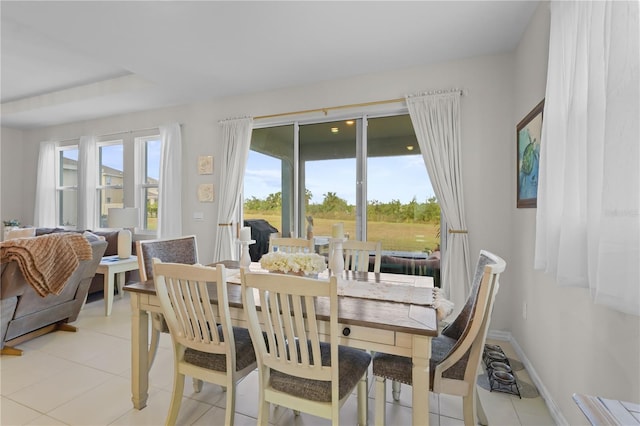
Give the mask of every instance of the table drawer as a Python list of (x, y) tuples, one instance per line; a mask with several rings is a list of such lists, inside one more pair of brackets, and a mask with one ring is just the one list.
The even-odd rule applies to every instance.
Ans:
[[(376, 330), (365, 327), (350, 325), (339, 324), (338, 326), (342, 339), (346, 339), (356, 341), (378, 343), (386, 345), (394, 345), (394, 332), (387, 330)], [(319, 332), (328, 336), (329, 334), (329, 324), (322, 321), (319, 325)]]

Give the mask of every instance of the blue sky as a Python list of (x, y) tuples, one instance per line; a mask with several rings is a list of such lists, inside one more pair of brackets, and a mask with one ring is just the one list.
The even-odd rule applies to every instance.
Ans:
[[(415, 197), (418, 202), (423, 202), (434, 195), (421, 155), (411, 156), (402, 156), (370, 158), (368, 162), (368, 199), (383, 202), (398, 200), (403, 203), (408, 203)], [(321, 203), (326, 192), (334, 192), (349, 203), (355, 205), (356, 193), (356, 176), (355, 159), (316, 161), (308, 163), (306, 169), (306, 188), (310, 190), (313, 196), (311, 203)], [(255, 197), (263, 200), (267, 195), (281, 191), (281, 180), (280, 161), (251, 151), (248, 158), (244, 187), (245, 198)]]

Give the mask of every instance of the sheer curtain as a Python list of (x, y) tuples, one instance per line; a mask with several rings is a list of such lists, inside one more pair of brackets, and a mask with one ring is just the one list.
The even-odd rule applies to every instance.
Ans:
[(626, 313), (640, 315), (640, 196), (639, 92), (639, 10), (637, 1), (575, 2), (551, 2), (550, 44), (540, 162), (535, 257), (534, 266), (554, 276), (559, 285), (583, 286), (590, 289), (595, 302)]
[(446, 223), (451, 228), (440, 232), (446, 233), (446, 250), (441, 264), (442, 285), (449, 298), (455, 305), (457, 312), (465, 303), (470, 283), (468, 234), (466, 228), (460, 160), (460, 90), (445, 93), (413, 95), (406, 98), (411, 119), (432, 185)]
[(250, 147), (253, 119), (249, 117), (245, 118), (225, 120), (220, 122), (223, 132), (222, 147), (220, 157), (220, 161), (217, 196), (218, 200), (218, 225), (214, 244), (213, 261), (231, 260), (236, 258), (236, 250), (234, 250), (234, 230), (233, 223), (240, 199), (244, 173)]
[(77, 229), (83, 230), (88, 229), (92, 230), (96, 228), (97, 209), (96, 197), (98, 173), (97, 140), (95, 136), (81, 136), (79, 143), (78, 172), (78, 212)]
[(182, 201), (181, 197), (182, 191), (182, 146), (180, 125), (177, 122), (159, 127), (161, 139), (161, 148), (160, 173), (158, 187), (159, 192), (158, 209), (157, 232), (158, 238), (172, 238), (182, 236)]
[(57, 225), (56, 220), (56, 181), (55, 167), (56, 157), (55, 159), (57, 143), (50, 141), (40, 142), (37, 172), (37, 177), (34, 216), (34, 227), (54, 227)]

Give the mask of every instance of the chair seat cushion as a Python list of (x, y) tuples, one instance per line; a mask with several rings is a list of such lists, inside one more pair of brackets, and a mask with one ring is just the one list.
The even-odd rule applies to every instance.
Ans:
[[(249, 366), (256, 363), (256, 358), (250, 335), (247, 329), (239, 327), (233, 327), (233, 332), (235, 341), (236, 359), (236, 371), (240, 371)], [(191, 364), (201, 367), (217, 371), (226, 371), (226, 355), (209, 353), (187, 348), (184, 355), (184, 361)], [(218, 332), (222, 333), (220, 327)]]
[[(326, 402), (331, 402), (331, 382), (318, 380), (306, 379), (289, 375), (273, 369), (272, 368), (270, 378), (270, 385), (273, 389), (313, 401)], [(371, 361), (371, 356), (365, 351), (343, 346), (338, 346), (339, 370), (339, 399), (343, 399), (347, 395), (354, 389), (358, 382), (365, 373)], [(331, 365), (331, 348), (330, 344), (321, 342), (320, 345), (322, 366), (327, 366)]]
[[(383, 353), (376, 353), (373, 358), (373, 375), (410, 385), (412, 384), (412, 363), (411, 358)], [(430, 388), (432, 390), (435, 368), (438, 364), (445, 359), (455, 344), (457, 340), (441, 335), (432, 340), (432, 346), (430, 362)], [(464, 374), (466, 363), (462, 363), (461, 360), (443, 373), (443, 377), (462, 380), (464, 378)]]

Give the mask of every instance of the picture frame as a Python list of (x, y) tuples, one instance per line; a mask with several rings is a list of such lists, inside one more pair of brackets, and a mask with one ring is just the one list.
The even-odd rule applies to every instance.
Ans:
[(517, 198), (517, 208), (537, 208), (537, 202), (539, 169), (540, 149), (544, 103), (544, 98), (540, 103), (535, 106), (518, 124), (516, 128), (516, 146), (517, 156), (516, 160)]
[(201, 202), (214, 202), (214, 186), (211, 182), (207, 184), (200, 184), (197, 191), (198, 201)]
[(213, 174), (213, 156), (199, 156), (198, 159), (198, 174), (202, 175), (206, 175)]

